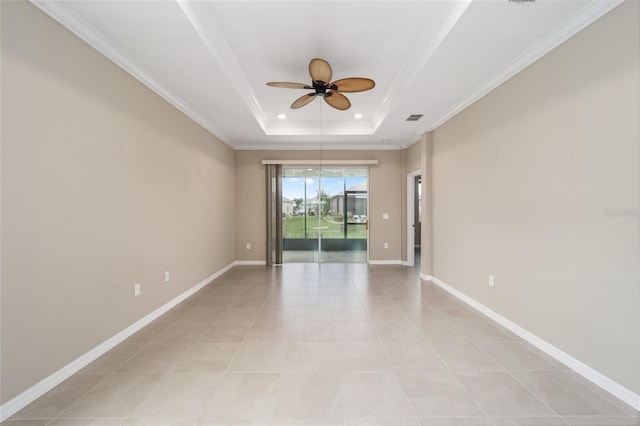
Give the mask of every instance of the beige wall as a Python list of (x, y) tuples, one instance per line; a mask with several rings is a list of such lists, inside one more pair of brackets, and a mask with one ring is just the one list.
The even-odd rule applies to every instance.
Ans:
[(421, 273), (428, 276), (432, 275), (433, 271), (433, 173), (433, 163), (432, 159), (433, 151), (433, 132), (427, 132), (422, 137), (420, 142), (423, 147), (422, 151), (423, 155), (421, 160), (422, 182), (422, 209), (421, 240)]
[[(431, 206), (432, 200), (432, 179), (431, 175), (432, 163), (431, 159), (432, 155), (432, 132), (427, 132), (415, 143), (403, 151), (406, 158), (406, 164), (405, 175), (419, 170), (422, 178), (422, 210), (421, 233), (421, 257), (420, 261), (421, 273), (425, 275), (432, 275), (432, 210)], [(406, 217), (403, 226), (405, 230), (403, 242), (403, 260), (407, 259), (406, 246)], [(406, 205), (406, 190), (405, 188), (403, 203)]]
[[(640, 205), (639, 141), (640, 43), (639, 2), (626, 2), (433, 132), (433, 272), (435, 276), (635, 392), (640, 394)], [(487, 286), (489, 273), (496, 276), (496, 288)]]
[(402, 242), (401, 240), (402, 248), (401, 254), (403, 262), (407, 260), (407, 249), (408, 245), (407, 240), (407, 186), (406, 175), (422, 169), (423, 151), (423, 144), (419, 141), (418, 141), (402, 151), (403, 163), (403, 184), (401, 189), (402, 193)]
[[(422, 271), (434, 275), (639, 394), (640, 304), (639, 146), (639, 57), (638, 2), (628, 2), (405, 151), (352, 152), (342, 151), (233, 151), (28, 3), (1, 2), (2, 30), (1, 228), (1, 404), (236, 259), (265, 260), (264, 175), (261, 159), (379, 159), (380, 165), (370, 167), (370, 260), (398, 260), (406, 257), (406, 173), (419, 169), (432, 178), (424, 191), (433, 190), (433, 202), (423, 193), (424, 211), (433, 213), (433, 239), (423, 225), (423, 240), (433, 240), (433, 257), (423, 249)], [(141, 281), (143, 296), (134, 299), (131, 287)], [(487, 287), (487, 274), (496, 275), (496, 288)], [(164, 270), (172, 271), (169, 285), (162, 282)]]
[[(369, 221), (370, 225), (369, 246), (369, 258), (374, 261), (400, 261), (402, 253), (403, 220), (402, 193), (403, 182), (406, 178), (402, 164), (402, 151), (236, 151), (236, 186), (238, 194), (236, 201), (237, 220), (236, 225), (236, 259), (243, 260), (264, 261), (266, 257), (265, 177), (265, 170), (260, 161), (267, 159), (312, 160), (320, 159), (327, 160), (338, 159), (342, 160), (355, 159), (377, 159), (380, 164), (369, 166)], [(383, 213), (389, 213), (390, 220), (382, 220)], [(252, 250), (245, 250), (246, 243), (251, 243)], [(389, 249), (383, 249), (384, 241), (389, 243)]]
[(410, 146), (405, 150), (406, 160), (406, 172), (411, 173), (422, 169), (423, 165), (424, 155), (424, 144), (422, 138)]
[[(2, 369), (1, 399), (4, 403), (234, 260), (234, 154), (232, 150), (27, 2), (2, 2), (2, 122), (1, 145), (2, 290), (1, 323)], [(142, 296), (133, 298), (133, 284), (142, 283)], [(171, 270), (171, 282), (163, 283), (164, 270)]]

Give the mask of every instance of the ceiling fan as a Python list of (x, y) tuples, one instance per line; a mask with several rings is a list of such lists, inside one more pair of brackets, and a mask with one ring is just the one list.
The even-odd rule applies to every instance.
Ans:
[(340, 92), (359, 92), (369, 90), (375, 87), (375, 82), (367, 78), (346, 78), (330, 82), (332, 77), (332, 69), (328, 62), (322, 59), (314, 58), (309, 62), (309, 71), (312, 81), (311, 85), (299, 83), (283, 82), (268, 82), (267, 86), (285, 88), (314, 90), (314, 92), (308, 93), (295, 100), (291, 105), (291, 109), (296, 109), (308, 104), (318, 96), (323, 97), (327, 104), (339, 110), (347, 110), (351, 105), (349, 99)]

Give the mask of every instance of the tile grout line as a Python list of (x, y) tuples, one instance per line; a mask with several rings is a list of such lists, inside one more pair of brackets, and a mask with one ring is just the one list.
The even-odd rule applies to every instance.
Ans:
[[(452, 321), (452, 325), (461, 332), (469, 337), (470, 341), (478, 350), (498, 364), (508, 375), (530, 393), (537, 400), (550, 410), (554, 417), (566, 424), (568, 424), (565, 418), (555, 410), (537, 394), (531, 389), (515, 377), (514, 373), (522, 372), (526, 373), (545, 372), (562, 374), (566, 375), (567, 372), (563, 369), (553, 368), (541, 370), (539, 369), (517, 370), (508, 370), (499, 360), (492, 356), (487, 352), (478, 344), (479, 342), (473, 339)], [(510, 340), (504, 342), (523, 344), (523, 342), (519, 339), (511, 338), (510, 334), (504, 333)], [(535, 355), (541, 358), (553, 367), (553, 365), (525, 345), (526, 349)], [(615, 406), (615, 405), (602, 396), (598, 395), (594, 390), (584, 386), (598, 396)], [(589, 415), (580, 415), (583, 417), (594, 417)], [(525, 416), (508, 416), (511, 417), (527, 417)], [(504, 341), (486, 341), (489, 342), (502, 342)], [(490, 326), (495, 326), (492, 322)], [(458, 321), (462, 323), (467, 321)], [(498, 331), (503, 331), (498, 329)]]
[[(204, 418), (204, 414), (209, 404), (215, 396), (215, 393), (229, 372), (229, 368), (233, 362), (246, 339), (246, 338), (256, 322), (259, 314), (263, 309), (270, 294), (272, 293), (273, 289), (270, 290), (257, 313), (256, 314), (249, 328), (245, 333), (243, 337), (230, 360), (229, 361), (225, 369), (222, 373), (220, 378), (212, 394), (203, 405), (203, 407), (198, 418), (197, 423), (200, 423), (200, 419)], [(251, 286), (250, 284), (238, 296), (234, 301), (238, 299), (242, 294), (246, 292), (247, 288)], [(255, 276), (250, 282), (251, 283), (257, 279)]]
[[(48, 425), (59, 419), (65, 419), (61, 416), (75, 405), (92, 390), (105, 380), (117, 373), (119, 368), (120, 368), (147, 347), (154, 340), (152, 339), (147, 342), (143, 342), (141, 347), (122, 362), (115, 367), (112, 371), (106, 372), (102, 372), (105, 376), (76, 399), (54, 417), (49, 420)], [(69, 379), (78, 374), (101, 374), (101, 372), (83, 372), (90, 364), (69, 378)], [(108, 352), (102, 355), (105, 356)], [(146, 326), (152, 325), (150, 323)], [(124, 341), (119, 344), (125, 343)], [(95, 363), (99, 358), (94, 361)], [(139, 333), (142, 329), (138, 331)], [(52, 390), (56, 389), (58, 386)], [(41, 397), (37, 399), (43, 398)]]
[[(168, 375), (172, 373), (174, 368), (182, 361), (195, 345), (204, 334), (210, 329), (217, 320), (216, 318), (210, 326), (206, 328), (206, 329), (195, 341), (190, 343), (191, 346), (179, 357), (167, 371), (163, 373), (163, 377), (141, 398), (140, 403), (129, 412), (125, 419), (131, 418), (130, 415), (137, 407), (141, 403), (156, 389), (159, 387), (162, 382), (166, 379)], [(166, 329), (148, 343), (147, 346), (151, 345), (158, 337), (166, 331)], [(172, 327), (180, 318), (186, 314), (185, 313), (173, 322), (167, 329)], [(198, 291), (199, 292), (204, 290), (216, 280), (214, 280)], [(220, 315), (224, 314), (233, 303), (232, 301), (231, 304), (224, 309)], [(234, 302), (239, 296), (239, 295), (234, 298)]]
[[(403, 392), (405, 398), (413, 414), (413, 417), (419, 425), (420, 422), (414, 407), (400, 378), (392, 363), (390, 358), (379, 333), (373, 321), (372, 320), (372, 325), (373, 329), (376, 334), (379, 344), (388, 362), (394, 376), (397, 380)], [(396, 303), (386, 290), (378, 281), (374, 273), (372, 276), (377, 285), (381, 288), (392, 301), (396, 307), (398, 307)], [(404, 316), (404, 312), (400, 309), (400, 310)], [(361, 304), (364, 306), (364, 303)]]
[[(507, 415), (507, 414), (490, 417), (482, 406), (472, 396), (467, 386), (458, 377), (459, 373), (465, 373), (466, 370), (461, 370), (458, 374), (452, 368), (436, 350), (433, 343), (419, 329), (420, 321), (412, 321), (417, 311), (418, 317), (415, 318), (426, 318), (423, 316), (419, 316), (420, 311), (413, 310), (410, 303), (413, 300), (408, 297), (417, 296), (418, 298), (416, 306), (420, 308), (429, 307), (423, 314), (429, 314), (429, 309), (441, 314), (449, 305), (435, 306), (430, 303), (431, 298), (427, 298), (425, 283), (428, 283), (418, 277), (419, 287), (415, 284), (416, 277), (403, 274), (405, 268), (393, 268), (393, 271), (387, 273), (387, 269), (384, 269), (382, 273), (375, 273), (380, 271), (373, 270), (367, 266), (365, 273), (367, 278), (360, 287), (356, 277), (361, 276), (350, 271), (343, 271), (347, 279), (334, 283), (331, 278), (332, 274), (338, 271), (328, 268), (326, 286), (323, 286), (323, 281), (319, 280), (316, 286), (313, 277), (310, 277), (310, 287), (305, 286), (305, 274), (301, 271), (301, 277), (295, 279), (299, 281), (292, 284), (297, 287), (297, 290), (293, 314), (289, 319), (285, 315), (283, 323), (277, 316), (264, 323), (272, 326), (279, 326), (285, 324), (289, 327), (295, 323), (296, 313), (304, 313), (305, 309), (301, 290), (306, 288), (313, 292), (314, 287), (320, 294), (315, 295), (318, 297), (327, 293), (327, 297), (318, 299), (319, 307), (325, 309), (317, 314), (321, 314), (322, 319), (316, 318), (312, 315), (308, 319), (313, 322), (331, 322), (331, 341), (336, 349), (336, 362), (339, 361), (337, 346), (335, 325), (338, 322), (363, 323), (370, 326), (375, 334), (375, 341), (381, 348), (391, 371), (356, 371), (364, 374), (392, 373), (388, 376), (396, 379), (402, 388), (402, 393), (413, 414), (413, 418), (402, 417), (407, 420), (417, 421), (419, 424), (422, 417), (416, 415), (416, 411), (400, 378), (400, 374), (410, 374), (408, 369), (406, 372), (400, 369), (406, 364), (398, 364), (399, 371), (392, 362), (389, 354), (394, 352), (392, 349), (395, 344), (406, 341), (403, 339), (411, 337), (410, 331), (412, 330), (418, 333), (420, 343), (432, 349), (435, 356), (462, 387), (463, 391), (485, 416), (484, 419), (487, 423), (495, 426), (506, 419), (513, 418), (515, 422), (517, 419), (553, 419), (565, 425), (573, 424), (575, 421), (581, 421), (579, 418), (584, 418), (582, 421), (597, 421), (597, 419), (612, 418), (614, 423), (619, 418), (624, 420), (634, 420), (638, 422), (640, 419), (637, 412), (636, 415), (627, 414), (604, 395), (599, 394), (597, 391), (575, 378), (569, 372), (561, 369), (549, 369), (549, 370), (531, 369), (531, 370), (508, 370), (503, 363), (486, 351), (492, 349), (489, 345), (485, 351), (481, 345), (485, 341), (472, 338), (468, 336), (478, 336), (476, 328), (471, 328), (466, 334), (461, 323), (476, 323), (476, 321), (454, 321), (443, 315), (443, 322), (454, 328), (450, 331), (456, 330), (469, 339), (465, 342), (473, 344), (471, 346), (493, 361), (500, 369), (487, 371), (474, 371), (479, 374), (504, 373), (550, 410), (548, 415)], [(197, 344), (206, 343), (201, 341), (202, 337), (217, 324), (224, 313), (229, 311), (243, 296), (250, 297), (250, 303), (260, 302), (260, 297), (264, 297), (261, 305), (255, 305), (256, 311), (252, 321), (247, 321), (250, 325), (238, 343), (223, 372), (214, 372), (219, 375), (216, 382), (207, 379), (206, 393), (212, 392), (210, 396), (204, 398), (200, 416), (194, 418), (176, 418), (175, 421), (182, 420), (188, 421), (190, 425), (195, 426), (209, 419), (202, 417), (213, 399), (224, 378), (236, 373), (247, 374), (248, 373), (268, 373), (273, 374), (275, 371), (228, 371), (243, 344), (251, 343), (250, 333), (256, 325), (262, 323), (260, 316), (269, 305), (266, 305), (272, 295), (276, 295), (279, 288), (282, 289), (283, 274), (272, 274), (256, 272), (242, 267), (235, 269), (238, 271), (237, 278), (233, 275), (231, 280), (216, 284), (222, 284), (222, 287), (211, 287), (218, 278), (212, 281), (199, 291), (210, 291), (212, 289), (234, 289), (242, 286), (242, 290), (233, 297), (228, 297), (231, 302), (218, 315), (208, 327), (203, 328), (204, 331), (193, 341), (185, 342), (186, 351), (177, 357), (177, 359), (172, 366), (160, 372), (130, 372), (132, 375), (158, 374), (160, 377), (157, 382), (151, 386), (150, 389), (141, 396), (139, 402), (123, 417), (71, 417), (72, 421), (90, 420), (111, 420), (119, 425), (125, 424), (129, 419), (134, 418), (129, 416), (139, 405), (146, 400), (167, 378)], [(619, 415), (567, 415), (567, 416), (561, 416), (529, 387), (517, 379), (515, 375), (523, 372), (550, 372), (550, 373), (561, 373), (582, 387), (589, 389), (596, 396), (614, 406), (620, 411)], [(179, 321), (186, 316), (189, 308), (201, 307), (198, 305), (186, 305), (186, 300), (179, 305), (176, 308), (184, 304), (185, 311), (149, 340), (140, 343), (140, 347), (109, 371), (102, 372), (78, 372), (73, 376), (82, 374), (100, 374), (104, 376), (72, 402), (60, 411), (54, 418), (26, 419), (25, 420), (43, 420), (45, 423), (42, 424), (51, 425), (66, 418), (62, 415), (76, 405), (90, 393), (111, 377), (121, 374), (129, 374), (129, 372), (119, 372), (120, 369), (143, 351), (153, 345), (172, 345), (172, 342), (155, 342), (161, 336), (173, 327), (179, 324)], [(381, 290), (380, 296), (385, 296), (380, 302), (385, 302), (379, 306), (385, 308), (387, 303), (390, 308), (391, 306), (400, 311), (403, 317), (397, 316), (397, 318), (381, 316), (380, 318), (385, 321), (374, 321), (368, 309), (365, 309), (365, 303), (363, 302), (367, 297), (366, 289), (373, 289), (372, 284)], [(288, 329), (286, 337), (286, 347), (279, 371), (279, 376), (276, 383), (275, 408), (268, 417), (251, 417), (254, 421), (262, 420), (268, 422), (263, 424), (274, 426), (274, 423), (278, 417), (276, 416), (280, 400), (279, 391), (282, 385), (282, 376), (289, 373), (285, 373), (286, 362), (290, 352), (291, 335), (292, 329)], [(356, 321), (345, 321), (343, 317), (340, 321), (337, 310), (352, 310), (352, 304), (341, 305), (354, 295), (348, 292), (345, 293), (345, 284), (350, 290), (355, 289), (355, 295), (366, 316)], [(342, 380), (339, 379), (354, 372), (340, 371), (338, 363), (335, 373), (338, 379), (338, 392), (336, 398), (340, 401), (341, 423), (338, 418), (337, 423), (346, 426), (350, 424), (349, 419), (345, 417), (344, 393), (343, 392)], [(391, 329), (392, 334), (384, 334), (385, 329), (376, 326), (391, 322), (407, 322), (411, 325), (406, 330), (400, 334), (393, 333), (395, 330)], [(480, 414), (474, 416), (427, 416), (426, 418), (437, 419), (438, 417), (453, 419), (462, 417), (481, 420)], [(245, 417), (227, 418), (226, 417), (214, 418), (223, 422), (226, 420), (239, 420)], [(306, 342), (305, 327), (301, 326), (303, 343), (314, 343), (314, 342)], [(325, 372), (301, 371), (300, 374), (319, 374)], [(253, 311), (233, 311), (241, 315), (251, 314)], [(509, 340), (504, 342), (525, 344), (518, 340)], [(389, 422), (392, 417), (375, 417)], [(493, 325), (493, 322), (482, 321), (482, 318), (479, 318), (478, 323), (487, 323)], [(359, 319), (360, 311), (357, 316), (350, 315), (349, 319)], [(276, 311), (289, 305), (273, 305), (278, 307)], [(219, 310), (213, 306), (208, 306), (203, 308)], [(384, 341), (382, 336), (387, 336), (392, 340)], [(540, 356), (529, 348), (526, 348), (535, 355)], [(323, 270), (319, 264), (319, 273), (322, 274)], [(434, 293), (435, 301), (441, 300)], [(273, 327), (268, 327), (264, 329), (269, 332)], [(298, 324), (305, 324), (307, 321), (299, 321)], [(308, 418), (307, 420), (319, 420), (318, 418)], [(487, 335), (482, 333), (479, 336), (482, 338)], [(318, 340), (322, 338), (323, 334), (319, 334)], [(388, 285), (382, 285), (389, 279)], [(268, 340), (261, 343), (272, 343)], [(369, 297), (375, 296), (377, 292), (373, 296), (370, 292)], [(275, 336), (278, 338), (282, 337), (279, 334)], [(159, 421), (161, 416), (154, 419)], [(403, 293), (404, 289), (410, 293)], [(551, 402), (555, 402), (555, 399), (550, 399)], [(493, 340), (487, 340), (487, 342), (494, 342)], [(360, 420), (366, 420), (366, 418), (359, 418)], [(161, 316), (156, 321), (161, 321)], [(188, 322), (188, 324), (200, 324)], [(254, 343), (260, 343), (260, 339)], [(503, 342), (497, 339), (495, 342)], [(468, 370), (473, 374), (474, 370)], [(291, 374), (297, 374), (294, 370)], [(152, 417), (144, 417), (150, 420)], [(334, 307), (335, 302), (339, 305)], [(257, 294), (259, 297), (252, 297)], [(388, 318), (391, 318), (391, 321), (387, 321)], [(384, 310), (382, 312), (384, 315), (386, 312)], [(297, 277), (298, 273), (294, 274)]]
[[(415, 325), (406, 315), (402, 309), (400, 310), (408, 321), (410, 322), (412, 326), (432, 349), (438, 358), (449, 371), (456, 379), (463, 388), (467, 397), (472, 400), (484, 415), (485, 419), (489, 421), (491, 425), (496, 426), (495, 421), (488, 414), (482, 405), (473, 397), (468, 389), (462, 382), (448, 363), (444, 361), (441, 356), (438, 352), (428, 340), (419, 331)], [(449, 318), (445, 316), (445, 318), (450, 322), (453, 327), (457, 329), (453, 323)], [(421, 299), (431, 306), (428, 300), (421, 297)], [(422, 288), (422, 283), (423, 279), (419, 278)], [(394, 303), (398, 304), (394, 300)]]
[[(206, 328), (200, 336), (193, 342), (191, 342), (191, 347), (185, 351), (185, 352), (172, 366), (168, 371), (163, 374), (163, 378), (159, 380), (157, 384), (152, 387), (144, 396), (141, 400), (142, 403), (149, 394), (155, 390), (166, 377), (173, 372), (173, 370), (186, 356), (202, 337), (233, 304), (240, 296), (241, 293), (233, 298), (233, 300), (220, 314), (218, 318), (212, 322), (210, 326)], [(151, 345), (160, 335), (166, 331), (165, 329), (164, 331), (160, 333), (148, 343), (145, 347)], [(220, 277), (219, 277), (214, 280), (198, 291), (198, 292), (203, 291), (213, 283)], [(176, 324), (178, 320), (186, 314), (184, 314), (174, 321), (171, 326), (167, 327), (167, 329)], [(201, 307), (198, 303), (194, 307)], [(127, 419), (131, 417), (127, 416), (124, 418)], [(214, 307), (216, 306), (208, 306), (208, 308)], [(132, 410), (135, 410), (135, 406)]]
[[(190, 347), (184, 353), (167, 371), (163, 373), (163, 377), (142, 397), (140, 403), (142, 403), (153, 391), (159, 387), (162, 382), (166, 379), (168, 375), (172, 373), (174, 368), (181, 362), (200, 339), (213, 325), (217, 320), (216, 318), (209, 327), (206, 328), (202, 333), (194, 342), (190, 342)], [(176, 324), (179, 319), (186, 315), (186, 313), (179, 317), (166, 329), (153, 338), (145, 347), (147, 347), (154, 343), (156, 339), (170, 328)], [(240, 296), (238, 294), (233, 300), (221, 313), (218, 318), (222, 316)], [(197, 292), (203, 291), (218, 279), (218, 277)], [(138, 407), (136, 406), (125, 416), (125, 420), (131, 418), (130, 414)], [(200, 306), (198, 303), (196, 307)], [(210, 308), (215, 306), (209, 306)], [(169, 344), (173, 343), (167, 342)]]
[[(536, 399), (540, 402), (546, 407), (559, 419), (564, 423), (564, 421), (558, 413), (530, 389), (520, 382), (506, 367), (495, 358), (489, 354), (485, 351), (477, 344), (478, 342), (474, 340), (466, 333), (452, 322), (452, 325), (461, 332), (469, 337), (470, 343), (475, 347), (483, 354), (500, 366), (503, 370), (498, 372), (502, 373), (506, 373), (510, 377), (522, 386)], [(508, 416), (511, 417), (527, 417), (525, 416)], [(486, 371), (485, 373), (493, 373), (490, 371)], [(505, 416), (495, 416), (498, 417), (507, 417)], [(483, 374), (483, 371), (478, 373)], [(512, 340), (510, 340), (516, 342), (518, 341)], [(531, 371), (537, 371), (536, 369)]]

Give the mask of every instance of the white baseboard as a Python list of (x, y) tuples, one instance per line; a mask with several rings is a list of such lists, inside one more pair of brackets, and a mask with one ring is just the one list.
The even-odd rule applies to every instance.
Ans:
[(186, 299), (234, 266), (236, 262), (233, 262), (206, 278), (196, 285), (163, 305), (112, 337), (84, 354), (10, 400), (0, 406), (0, 422), (5, 420), (70, 377), (120, 343)]
[(426, 281), (432, 281), (434, 276), (426, 274), (421, 272), (420, 274), (420, 278)]
[(460, 300), (489, 318), (512, 332), (590, 381), (634, 408), (640, 411), (640, 396), (627, 388), (580, 361), (558, 348), (516, 324), (468, 296), (456, 289), (435, 277), (421, 274), (421, 278), (432, 282)]
[(368, 264), (373, 265), (402, 265), (402, 260), (370, 260), (369, 259)]
[(262, 266), (266, 265), (266, 260), (235, 260), (234, 265), (238, 266), (257, 265), (262, 265)]

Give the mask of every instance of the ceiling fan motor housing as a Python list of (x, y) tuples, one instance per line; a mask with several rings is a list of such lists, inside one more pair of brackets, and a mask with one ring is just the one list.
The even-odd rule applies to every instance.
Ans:
[(323, 81), (319, 80), (313, 81), (313, 85), (312, 89), (314, 89), (317, 96), (330, 96), (331, 94), (332, 93), (327, 93), (327, 90), (338, 90), (338, 88), (335, 84), (329, 85)]

